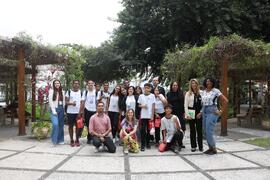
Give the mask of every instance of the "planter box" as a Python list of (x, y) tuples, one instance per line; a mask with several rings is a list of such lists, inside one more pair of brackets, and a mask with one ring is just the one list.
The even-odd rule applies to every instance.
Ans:
[(268, 119), (267, 121), (265, 120), (261, 122), (262, 126), (262, 128), (266, 130), (270, 130), (270, 122)]
[(41, 139), (46, 139), (48, 137), (50, 129), (47, 127), (35, 127), (33, 130), (33, 136), (40, 140)]

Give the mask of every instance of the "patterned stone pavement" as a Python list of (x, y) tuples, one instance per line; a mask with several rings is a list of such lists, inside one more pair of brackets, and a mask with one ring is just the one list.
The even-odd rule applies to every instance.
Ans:
[[(0, 141), (0, 180), (26, 179), (28, 180), (43, 179), (53, 180), (60, 179), (74, 179), (78, 180), (83, 179), (97, 179), (106, 180), (115, 179), (120, 180), (124, 179), (129, 180), (139, 180), (144, 179), (151, 180), (208, 179), (218, 179), (222, 180), (231, 179), (238, 180), (250, 178), (258, 180), (270, 180), (270, 149), (266, 149), (244, 143), (240, 141), (222, 137), (217, 137), (217, 143), (219, 150), (218, 154), (213, 156), (205, 155), (198, 151), (193, 153), (190, 150), (189, 138), (187, 134), (184, 140), (186, 148), (178, 153), (169, 152), (161, 153), (153, 146), (151, 150), (134, 154), (123, 155), (122, 147), (118, 146), (116, 154), (110, 154), (102, 152), (94, 153), (94, 147), (86, 144), (83, 138), (81, 146), (72, 148), (68, 145), (62, 145), (52, 148), (49, 140), (38, 141), (27, 137), (19, 137), (7, 140)], [(65, 142), (68, 143), (68, 137)]]

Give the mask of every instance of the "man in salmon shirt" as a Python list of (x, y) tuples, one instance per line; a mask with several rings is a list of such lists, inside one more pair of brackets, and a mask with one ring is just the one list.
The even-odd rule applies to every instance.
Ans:
[(93, 115), (90, 119), (89, 131), (93, 136), (93, 144), (96, 148), (97, 153), (98, 152), (101, 145), (104, 144), (104, 145), (107, 149), (109, 153), (115, 153), (116, 149), (116, 147), (111, 138), (109, 135), (111, 132), (111, 125), (109, 116), (104, 113), (104, 104), (103, 102), (99, 102), (97, 105), (97, 113)]

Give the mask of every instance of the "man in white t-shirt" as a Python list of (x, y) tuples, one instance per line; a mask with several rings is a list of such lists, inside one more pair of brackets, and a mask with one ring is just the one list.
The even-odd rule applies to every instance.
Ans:
[[(79, 80), (73, 80), (72, 87), (72, 89), (68, 90), (65, 95), (67, 108), (67, 116), (69, 128), (70, 142), (70, 146), (72, 147), (76, 146), (80, 146), (79, 140), (78, 129), (76, 125), (76, 120), (81, 117), (82, 112), (83, 110), (81, 105), (82, 97), (82, 93), (80, 89), (80, 84)], [(73, 132), (74, 124), (76, 127), (76, 134), (75, 132), (76, 139), (74, 143), (73, 134), (74, 134)]]
[(144, 94), (142, 94), (140, 95), (138, 100), (139, 106), (141, 109), (141, 147), (141, 151), (144, 151), (145, 150), (145, 146), (146, 144), (146, 148), (150, 149), (151, 148), (149, 143), (150, 141), (150, 129), (148, 129), (148, 122), (154, 120), (155, 102), (155, 97), (151, 92), (150, 94), (151, 89), (151, 85), (148, 83), (147, 82), (144, 86)]
[[(88, 83), (88, 89), (85, 90), (82, 97), (82, 102), (84, 109), (85, 126), (89, 129), (89, 121), (92, 115), (94, 115), (96, 112), (96, 104), (97, 100), (96, 97), (96, 92), (94, 86), (94, 82), (91, 80), (89, 80)], [(87, 139), (87, 144), (91, 144), (92, 135), (88, 132)]]
[(104, 84), (103, 82), (103, 90), (100, 90), (98, 93), (97, 98), (98, 102), (103, 102), (104, 106), (104, 111), (107, 115), (108, 113), (108, 103), (110, 96), (110, 92), (108, 91), (109, 89), (109, 83), (105, 82)]

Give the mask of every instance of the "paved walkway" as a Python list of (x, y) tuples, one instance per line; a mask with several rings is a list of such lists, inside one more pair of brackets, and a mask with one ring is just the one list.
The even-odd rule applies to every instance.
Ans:
[[(122, 151), (122, 147), (118, 147), (116, 154), (110, 154), (102, 152), (94, 153), (94, 147), (87, 145), (85, 139), (82, 140), (82, 146), (72, 148), (68, 145), (62, 145), (52, 148), (49, 139), (40, 141), (27, 137), (15, 137), (0, 141), (0, 180), (26, 179), (28, 180), (35, 179), (46, 179), (50, 180), (55, 179), (99, 179), (103, 180), (114, 179), (139, 180), (144, 179), (151, 180), (208, 179), (245, 179), (250, 178), (257, 179), (270, 180), (270, 150), (247, 144), (238, 140), (221, 137), (217, 137), (218, 154), (213, 156), (205, 155), (200, 152), (191, 153), (190, 149), (189, 138), (187, 134), (184, 140), (186, 147), (179, 153), (168, 152), (160, 153), (156, 148), (135, 154), (124, 155)], [(69, 140), (66, 136), (66, 144)]]

